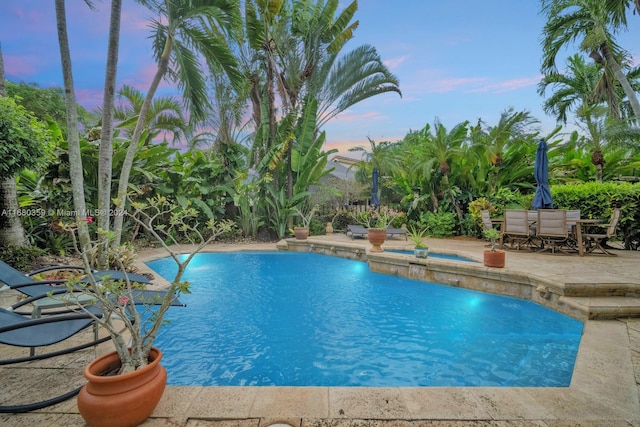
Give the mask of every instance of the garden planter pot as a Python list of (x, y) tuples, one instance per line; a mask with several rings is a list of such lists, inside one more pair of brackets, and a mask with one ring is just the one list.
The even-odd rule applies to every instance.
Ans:
[(369, 252), (382, 252), (385, 250), (381, 246), (386, 239), (386, 235), (387, 233), (386, 229), (377, 229), (371, 228), (373, 229), (368, 229), (368, 240), (372, 247)]
[(414, 248), (414, 253), (417, 258), (427, 258), (428, 256), (429, 249), (427, 248), (416, 248), (418, 247)]
[(309, 228), (305, 227), (294, 227), (294, 234), (296, 239), (301, 240), (305, 240), (308, 238), (309, 234)]
[(106, 373), (119, 368), (120, 360), (117, 351), (107, 354), (93, 361), (85, 368), (84, 375), (88, 382), (82, 389), (78, 396), (78, 410), (88, 425), (92, 427), (131, 427), (139, 425), (149, 417), (159, 401), (165, 389), (167, 378), (166, 369), (159, 364), (163, 354), (159, 349), (153, 348), (150, 353), (150, 360), (148, 365), (136, 371), (120, 375), (105, 376)]
[(489, 250), (484, 250), (484, 265), (488, 267), (501, 268), (505, 267), (505, 251), (497, 250), (493, 252)]

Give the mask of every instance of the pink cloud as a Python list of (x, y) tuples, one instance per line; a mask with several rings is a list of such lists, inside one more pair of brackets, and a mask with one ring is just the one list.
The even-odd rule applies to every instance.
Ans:
[(15, 76), (29, 76), (34, 75), (37, 71), (37, 66), (33, 63), (36, 61), (33, 57), (25, 56), (10, 56), (8, 55), (4, 57), (5, 74)]
[(469, 88), (471, 86), (476, 86), (487, 81), (487, 79), (483, 77), (475, 77), (471, 78), (456, 78), (436, 80), (433, 84), (429, 85), (428, 92), (433, 93), (445, 93), (452, 92), (457, 90)]
[(139, 31), (139, 30), (146, 31), (150, 30), (148, 29), (149, 22), (146, 16), (141, 16), (141, 11), (137, 11), (132, 12), (123, 10), (121, 18), (121, 28), (124, 30), (128, 30)]
[[(342, 139), (334, 141), (328, 141), (323, 146), (323, 150), (328, 151), (334, 149), (338, 149), (338, 155), (342, 155), (358, 159), (360, 159), (363, 154), (362, 152), (353, 152), (348, 150), (357, 147), (364, 147), (368, 152), (370, 149), (369, 141), (365, 138), (360, 138), (356, 140), (350, 139)], [(397, 137), (389, 138), (376, 138), (375, 142), (390, 141), (398, 141), (403, 139), (405, 135)]]
[(405, 62), (408, 58), (409, 57), (405, 55), (400, 57), (388, 59), (389, 60), (384, 60), (383, 63), (390, 69), (395, 69), (400, 65)]
[(539, 76), (525, 78), (513, 79), (495, 83), (491, 83), (469, 90), (470, 93), (502, 93), (514, 91), (524, 88), (534, 86), (538, 84), (542, 76), (538, 75)]
[[(139, 68), (127, 76), (123, 76), (123, 81), (122, 83), (130, 86), (145, 93), (148, 90), (153, 78), (157, 71), (157, 66), (154, 62), (150, 62), (141, 68)], [(165, 87), (168, 85), (163, 80), (160, 85), (160, 87)]]
[(75, 91), (76, 99), (77, 103), (81, 105), (90, 112), (97, 108), (102, 107), (103, 99), (103, 91), (95, 89), (77, 89), (77, 87)]
[(348, 122), (371, 121), (380, 120), (386, 117), (376, 111), (370, 111), (365, 113), (359, 114), (350, 114), (348, 110), (341, 113), (331, 119), (331, 123), (342, 122)]
[(25, 31), (41, 33), (48, 33), (53, 29), (55, 35), (55, 19), (48, 15), (42, 8), (26, 10), (18, 6), (10, 8), (9, 15), (13, 17), (10, 21), (19, 22), (21, 31)]

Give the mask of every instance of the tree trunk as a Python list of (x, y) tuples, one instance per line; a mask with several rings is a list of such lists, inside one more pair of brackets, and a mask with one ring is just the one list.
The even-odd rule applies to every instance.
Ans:
[(620, 64), (616, 61), (607, 45), (603, 44), (601, 48), (603, 54), (606, 59), (608, 64), (622, 87), (624, 92), (628, 99), (635, 116), (637, 122), (640, 123), (640, 103), (629, 81), (620, 66)]
[(3, 62), (2, 49), (1, 42), (0, 44), (0, 96), (6, 96), (5, 81), (4, 66)]
[(16, 181), (15, 177), (10, 177), (0, 181), (0, 246), (28, 246), (28, 241), (21, 221), (21, 217), (16, 214), (19, 207), (17, 195)]
[[(17, 190), (15, 177), (10, 177), (0, 181), (0, 245), (5, 246), (26, 246), (28, 243), (26, 236), (20, 217), (14, 214), (19, 207), (18, 201)], [(0, 96), (6, 96), (4, 67), (1, 44), (0, 45)]]
[(108, 269), (108, 238), (107, 233), (110, 229), (111, 195), (112, 165), (112, 150), (113, 116), (119, 45), (120, 25), (122, 0), (112, 0), (109, 40), (103, 100), (101, 140), (99, 150), (98, 185), (98, 204), (99, 214), (97, 219), (98, 231), (98, 246), (97, 269)]
[(77, 108), (67, 31), (65, 4), (65, 0), (56, 0), (55, 4), (57, 28), (65, 90), (65, 95), (67, 119), (67, 132), (70, 175), (74, 206), (77, 222), (79, 240), (81, 245), (80, 250), (85, 250), (89, 248), (90, 238), (87, 221), (87, 212), (84, 191), (84, 180), (79, 137)]
[[(145, 99), (141, 107), (138, 118), (122, 167), (119, 180), (117, 199), (119, 209), (125, 209), (129, 180), (135, 156), (141, 136), (147, 125), (146, 118), (155, 94), (160, 82), (167, 70), (173, 43), (172, 35), (168, 35), (162, 55), (159, 61), (157, 70)], [(118, 247), (121, 242), (124, 215), (115, 215), (113, 228), (115, 233), (115, 237), (112, 243), (112, 247)]]

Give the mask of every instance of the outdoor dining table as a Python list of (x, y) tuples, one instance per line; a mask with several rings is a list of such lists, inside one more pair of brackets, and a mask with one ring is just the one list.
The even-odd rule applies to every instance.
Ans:
[(583, 226), (588, 224), (590, 225), (602, 223), (602, 220), (598, 219), (573, 219), (572, 222), (575, 222), (575, 233), (579, 256), (583, 256), (585, 255), (582, 236), (582, 232)]

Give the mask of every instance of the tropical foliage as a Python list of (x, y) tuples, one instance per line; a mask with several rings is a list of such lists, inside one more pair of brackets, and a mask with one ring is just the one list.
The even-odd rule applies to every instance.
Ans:
[[(529, 207), (536, 186), (533, 171), (537, 141), (543, 137), (548, 144), (550, 182), (558, 206), (569, 208), (584, 202), (583, 210), (593, 216), (606, 215), (606, 206), (614, 204), (633, 210), (635, 193), (631, 190), (621, 199), (617, 190), (598, 198), (601, 208), (592, 207), (580, 185), (640, 180), (640, 135), (637, 96), (640, 91), (640, 67), (633, 67), (628, 53), (614, 38), (624, 28), (638, 2), (593, 0), (543, 0), (541, 10), (547, 20), (541, 35), (543, 76), (538, 87), (544, 111), (558, 119), (559, 126), (543, 134), (533, 114), (506, 106), (495, 123), (473, 117), (448, 126), (437, 118), (424, 121), (398, 141), (373, 141), (352, 151), (362, 159), (354, 168), (358, 182), (348, 185), (329, 180), (331, 151), (325, 150), (325, 124), (358, 102), (378, 95), (401, 94), (399, 80), (390, 72), (373, 45), (349, 47), (358, 26), (356, 0), (342, 4), (337, 0), (199, 0), (181, 1), (141, 1), (155, 12), (150, 34), (157, 70), (145, 93), (125, 85), (116, 89), (113, 103), (90, 115), (63, 96), (63, 89), (43, 89), (27, 84), (6, 83), (9, 94), (22, 94), (19, 102), (41, 119), (49, 118), (48, 134), (53, 142), (42, 173), (32, 168), (22, 169), (17, 180), (21, 206), (43, 206), (61, 214), (49, 218), (23, 218), (31, 243), (62, 253), (73, 249), (69, 239), (55, 224), (76, 221), (63, 213), (77, 210), (71, 183), (81, 177), (87, 212), (115, 202), (126, 209), (127, 194), (137, 203), (155, 197), (170, 197), (182, 209), (198, 208), (197, 223), (225, 219), (235, 220), (245, 238), (284, 238), (304, 206), (320, 204), (314, 219), (342, 224), (350, 218), (339, 209), (355, 199), (368, 200), (374, 170), (379, 178), (380, 203), (404, 212), (402, 221), (433, 236), (464, 234), (479, 236), (477, 205), (499, 211), (509, 207)], [(121, 215), (108, 219), (106, 227), (127, 240), (139, 235), (131, 222)], [(181, 98), (158, 97), (156, 91), (162, 79), (177, 84)], [(74, 171), (74, 149), (78, 149), (81, 172)], [(69, 120), (71, 103), (77, 108), (75, 122)], [(96, 224), (87, 223), (88, 232), (97, 237)], [(77, 131), (77, 143), (66, 129), (70, 127)], [(112, 24), (119, 13), (114, 2)], [(117, 27), (112, 25), (110, 37), (117, 36)], [(566, 125), (576, 125), (578, 130), (565, 131)], [(624, 224), (635, 224), (634, 213)], [(99, 180), (108, 172), (107, 185)], [(109, 54), (118, 48), (114, 39)], [(106, 75), (116, 72), (109, 64)]]

